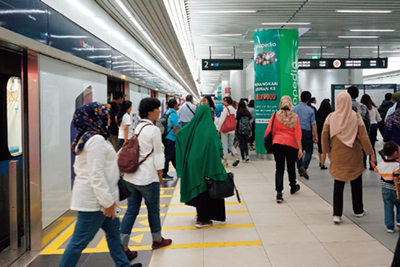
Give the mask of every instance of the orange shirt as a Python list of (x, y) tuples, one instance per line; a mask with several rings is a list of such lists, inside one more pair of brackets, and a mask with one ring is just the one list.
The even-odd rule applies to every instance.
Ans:
[[(277, 144), (290, 146), (296, 148), (294, 149), (299, 149), (297, 142), (297, 141), (302, 139), (302, 134), (300, 125), (298, 117), (297, 116), (297, 123), (295, 128), (291, 128), (283, 125), (277, 118), (274, 120), (273, 127), (273, 144)], [(264, 137), (271, 131), (272, 122), (274, 117), (274, 113), (271, 117), (266, 131)]]

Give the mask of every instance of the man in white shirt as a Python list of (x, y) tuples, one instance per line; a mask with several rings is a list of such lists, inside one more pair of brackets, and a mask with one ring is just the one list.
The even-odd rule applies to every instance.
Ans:
[(193, 117), (196, 111), (197, 106), (193, 104), (193, 99), (192, 95), (187, 95), (186, 98), (186, 103), (181, 106), (181, 108), (177, 111), (179, 119), (181, 128), (187, 124)]

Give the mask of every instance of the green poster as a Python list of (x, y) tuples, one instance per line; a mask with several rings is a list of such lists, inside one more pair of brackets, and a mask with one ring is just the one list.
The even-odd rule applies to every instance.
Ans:
[(217, 90), (217, 99), (218, 103), (222, 103), (222, 88), (220, 85)]
[(254, 56), (255, 82), (254, 86), (255, 94), (255, 110), (256, 132), (256, 152), (262, 154), (266, 154), (264, 146), (264, 134), (268, 125), (271, 115), (279, 109), (279, 104), (281, 96), (288, 95), (293, 99), (294, 103), (298, 102), (297, 70), (298, 52), (298, 34), (297, 30), (282, 30), (277, 29), (273, 30), (262, 30), (254, 32)]

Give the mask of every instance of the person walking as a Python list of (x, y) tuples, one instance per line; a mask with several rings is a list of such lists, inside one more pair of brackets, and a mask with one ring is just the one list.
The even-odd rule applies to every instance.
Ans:
[(224, 199), (212, 199), (208, 192), (205, 178), (208, 177), (215, 181), (222, 181), (228, 179), (228, 175), (224, 167), (221, 162), (221, 158), (223, 155), (221, 142), (215, 129), (212, 117), (212, 112), (209, 106), (202, 105), (198, 107), (195, 115), (189, 123), (178, 132), (176, 142), (177, 170), (177, 174), (180, 178), (181, 202), (196, 208), (197, 214), (197, 219), (195, 225), (198, 229), (214, 225), (212, 220), (222, 221), (226, 220)]
[(123, 102), (126, 95), (119, 91), (113, 93), (113, 98), (110, 103), (111, 107), (110, 112), (110, 125), (108, 128), (110, 132), (110, 135), (109, 140), (112, 144), (116, 152), (120, 151), (121, 146), (120, 148), (118, 137), (119, 133), (119, 128), (117, 122), (117, 117), (119, 113), (120, 107), (120, 106)]
[(356, 217), (363, 217), (368, 213), (364, 208), (363, 202), (362, 175), (364, 171), (363, 160), (363, 150), (367, 155), (371, 155), (371, 162), (376, 162), (376, 158), (373, 150), (363, 121), (360, 115), (352, 109), (352, 104), (350, 95), (346, 92), (342, 92), (337, 97), (337, 103), (336, 110), (327, 116), (322, 133), (322, 149), (323, 153), (328, 153), (330, 160), (330, 173), (334, 180), (333, 205), (333, 222), (338, 223), (342, 222), (343, 204), (343, 191), (346, 182), (351, 182), (353, 209)]
[(387, 142), (392, 141), (399, 145), (400, 145), (400, 99), (395, 106), (396, 107), (395, 111), (391, 114), (387, 116), (387, 118), (385, 122), (385, 131), (384, 140), (382, 141)]
[[(236, 166), (238, 165), (240, 160), (239, 159), (237, 152), (233, 144), (234, 142), (236, 125), (235, 124), (231, 131), (227, 132), (222, 132), (221, 130), (224, 125), (224, 123), (228, 123), (228, 116), (232, 116), (236, 117), (236, 111), (233, 107), (232, 105), (233, 101), (231, 97), (225, 97), (223, 100), (224, 109), (218, 122), (219, 123), (216, 129), (220, 129), (221, 141), (223, 146), (225, 167), (226, 166), (228, 166), (227, 158), (228, 154), (228, 148), (234, 157), (234, 158), (232, 166)], [(236, 120), (234, 120), (234, 123), (236, 123)]]
[[(368, 110), (370, 119), (370, 126), (369, 137), (371, 144), (375, 154), (375, 143), (377, 138), (378, 124), (381, 120), (381, 118), (376, 105), (368, 94), (364, 94), (362, 97), (360, 102), (366, 106)], [(373, 171), (374, 169), (370, 164), (369, 169), (369, 170)], [(367, 157), (364, 157), (364, 163), (367, 159)]]
[(283, 179), (286, 160), (287, 170), (289, 178), (289, 183), (291, 188), (290, 193), (293, 194), (300, 190), (300, 185), (296, 183), (296, 173), (295, 168), (296, 160), (302, 157), (302, 133), (298, 115), (291, 111), (293, 107), (291, 99), (289, 96), (282, 96), (279, 106), (279, 110), (271, 116), (267, 129), (264, 136), (268, 135), (272, 127), (273, 145), (273, 152), (276, 165), (275, 178), (275, 189), (277, 193), (276, 198), (277, 203), (281, 203), (283, 200)]
[(318, 138), (318, 144), (317, 142), (318, 147), (319, 165), (321, 169), (322, 170), (328, 169), (325, 165), (326, 157), (326, 153), (322, 153), (321, 136), (323, 126), (327, 116), (332, 112), (331, 104), (329, 99), (324, 99), (321, 103), (320, 107), (316, 113), (317, 132)]
[(169, 114), (167, 128), (166, 130), (168, 133), (166, 137), (163, 141), (164, 145), (165, 160), (165, 164), (162, 177), (165, 179), (173, 179), (173, 176), (168, 175), (169, 167), (169, 163), (172, 162), (173, 167), (176, 168), (175, 146), (176, 136), (179, 129), (179, 125), (178, 116), (177, 112), (179, 108), (177, 101), (175, 99), (169, 99), (168, 104), (169, 109), (166, 112), (164, 116), (168, 116)]
[(255, 137), (255, 113), (254, 104), (254, 100), (250, 100), (248, 107), (250, 113), (252, 117), (251, 123), (252, 125), (252, 134), (249, 138), (249, 149), (252, 151), (256, 150), (255, 149), (254, 145)]
[(177, 112), (180, 123), (181, 128), (187, 124), (193, 117), (196, 111), (197, 106), (193, 104), (193, 96), (191, 95), (187, 95), (185, 104), (182, 105)]
[(152, 238), (152, 249), (158, 249), (170, 245), (173, 240), (163, 238), (161, 232), (160, 207), (160, 186), (163, 180), (162, 175), (164, 164), (164, 156), (159, 128), (152, 123), (159, 118), (160, 112), (159, 108), (161, 104), (158, 99), (150, 98), (143, 98), (139, 105), (139, 114), (142, 119), (135, 130), (136, 134), (140, 133), (138, 138), (139, 142), (139, 161), (146, 159), (134, 173), (125, 173), (123, 177), (131, 194), (128, 198), (127, 203), (128, 207), (121, 224), (121, 234), (120, 238), (126, 254), (129, 259), (136, 256), (138, 252), (130, 251), (128, 246), (133, 225), (140, 210), (141, 203), (143, 199), (147, 208), (148, 220)]
[(297, 166), (299, 173), (299, 175), (304, 177), (305, 179), (309, 179), (309, 176), (307, 170), (311, 160), (313, 152), (313, 143), (318, 143), (317, 130), (314, 110), (306, 104), (311, 99), (311, 93), (308, 91), (303, 91), (301, 94), (301, 101), (298, 105), (293, 108), (293, 112), (297, 114), (299, 118), (300, 125), (302, 130), (302, 149), (305, 151), (304, 158), (302, 157), (297, 160)]
[(357, 87), (353, 86), (352, 86), (348, 88), (347, 91), (350, 95), (352, 100), (352, 106), (353, 110), (359, 113), (364, 122), (364, 124), (368, 133), (369, 133), (370, 129), (370, 124), (371, 124), (368, 110), (366, 106), (364, 104), (357, 102), (356, 98), (357, 99), (359, 95), (359, 90)]
[(119, 131), (118, 136), (119, 146), (122, 147), (124, 143), (128, 140), (133, 136), (134, 130), (133, 117), (131, 116), (132, 106), (132, 102), (128, 100), (122, 103), (121, 108), (117, 117), (117, 123), (119, 127)]
[(251, 115), (248, 109), (244, 100), (241, 100), (238, 105), (238, 110), (236, 114), (236, 136), (238, 140), (241, 153), (242, 161), (243, 162), (247, 162), (251, 159), (249, 158), (248, 145), (248, 140), (250, 135), (251, 137)]
[(380, 134), (381, 132), (382, 138), (384, 135), (384, 124), (387, 112), (395, 103), (397, 103), (398, 98), (396, 101), (392, 101), (392, 93), (387, 93), (386, 95), (385, 93), (385, 98), (382, 102), (380, 106), (378, 107), (378, 111), (381, 117), (381, 121), (379, 122), (378, 123), (378, 127)]
[(72, 144), (72, 150), (76, 156), (74, 166), (74, 170), (76, 175), (73, 186), (71, 200), (71, 210), (78, 211), (76, 225), (71, 239), (63, 254), (59, 267), (73, 267), (77, 265), (82, 252), (94, 237), (100, 228), (104, 229), (108, 246), (112, 258), (116, 267), (127, 267), (131, 266), (129, 261), (124, 252), (119, 235), (120, 222), (118, 216), (116, 216), (116, 203), (119, 199), (118, 183), (119, 177), (119, 172), (116, 153), (112, 145), (108, 140), (110, 134), (107, 126), (110, 118), (109, 114), (108, 107), (97, 102), (92, 102), (77, 109), (74, 114), (73, 123), (78, 132)]

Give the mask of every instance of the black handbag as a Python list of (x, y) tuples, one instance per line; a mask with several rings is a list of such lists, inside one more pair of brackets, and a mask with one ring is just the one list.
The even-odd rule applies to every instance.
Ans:
[(272, 123), (270, 132), (265, 136), (264, 141), (264, 145), (265, 149), (268, 153), (272, 153), (273, 141), (273, 137), (272, 133), (274, 121), (276, 116), (276, 112), (275, 111)]
[(131, 193), (128, 188), (126, 182), (121, 175), (118, 182), (119, 196), (119, 200), (122, 201), (128, 198), (131, 194)]
[(222, 181), (215, 181), (208, 177), (205, 177), (206, 182), (207, 186), (207, 190), (210, 196), (210, 198), (215, 199), (223, 199), (234, 195), (234, 191), (236, 191), (236, 195), (239, 203), (241, 202), (237, 188), (235, 186), (233, 173), (229, 172), (228, 174), (228, 178), (226, 180)]

